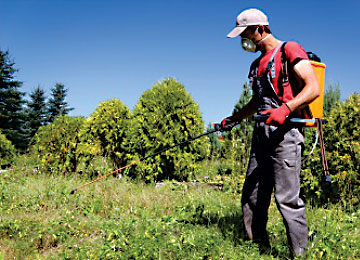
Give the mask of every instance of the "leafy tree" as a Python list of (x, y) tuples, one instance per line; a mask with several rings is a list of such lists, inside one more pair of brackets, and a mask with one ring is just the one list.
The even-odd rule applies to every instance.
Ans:
[(25, 102), (23, 98), (25, 94), (18, 89), (22, 86), (22, 82), (16, 80), (14, 74), (18, 71), (14, 67), (15, 63), (12, 61), (10, 59), (8, 51), (4, 52), (0, 50), (0, 127), (2, 131), (6, 136), (17, 148), (24, 149), (25, 147), (25, 133), (23, 128), (24, 118), (23, 109), (23, 105)]
[(5, 135), (0, 132), (0, 168), (1, 170), (1, 167), (9, 166), (13, 162), (16, 155), (16, 151), (14, 146), (12, 144), (6, 137)]
[(65, 101), (66, 95), (68, 90), (66, 89), (65, 88), (63, 84), (57, 83), (54, 88), (51, 89), (51, 97), (48, 102), (48, 111), (49, 115), (48, 116), (48, 120), (50, 123), (55, 120), (58, 116), (65, 115), (67, 115), (74, 108), (69, 108), (67, 102)]
[(76, 172), (78, 166), (81, 160), (81, 156), (79, 151), (80, 137), (80, 132), (84, 124), (85, 120), (83, 117), (79, 117), (59, 116), (53, 123), (46, 125), (40, 127), (31, 141), (30, 152), (36, 156), (42, 169), (51, 173), (58, 172), (66, 173), (69, 172)]
[[(225, 158), (232, 160), (234, 174), (240, 174), (246, 170), (250, 153), (251, 147), (251, 142), (253, 130), (253, 123), (252, 119), (243, 119), (239, 125), (233, 128), (231, 132), (226, 132), (223, 134), (225, 142)], [(243, 91), (240, 97), (233, 110), (232, 114), (235, 114), (251, 100), (252, 96), (250, 89), (246, 82), (243, 86)]]
[(332, 108), (340, 103), (340, 89), (339, 84), (337, 84), (334, 86), (331, 84), (330, 84), (324, 96), (324, 117), (326, 117)]
[(26, 123), (30, 138), (34, 136), (36, 132), (39, 128), (40, 127), (46, 124), (47, 118), (47, 108), (45, 100), (45, 91), (39, 87), (38, 87), (31, 93), (30, 94), (30, 101), (27, 102), (27, 109), (25, 110), (26, 114), (27, 123)]
[[(149, 90), (143, 93), (133, 112), (133, 118), (132, 137), (130, 141), (132, 145), (132, 151), (141, 157), (147, 156), (160, 151), (168, 147), (204, 133), (204, 124), (198, 106), (186, 91), (183, 85), (171, 77), (155, 85)], [(198, 139), (188, 144), (171, 149), (156, 156), (143, 161), (137, 169), (140, 173), (140, 178), (149, 181), (153, 181), (165, 179), (187, 180), (197, 168), (196, 162), (204, 158), (206, 153), (206, 139)]]
[(334, 202), (342, 202), (344, 206), (348, 208), (360, 206), (360, 112), (360, 94), (353, 94), (341, 104), (339, 103), (332, 108), (327, 116), (328, 122), (324, 127), (324, 133), (326, 152), (329, 169), (332, 179), (332, 185), (324, 181), (324, 174), (322, 168), (321, 157), (319, 149), (316, 149), (313, 156), (308, 160), (303, 168), (302, 186), (308, 199), (312, 200), (314, 204), (323, 204), (329, 201)]
[(101, 148), (102, 156), (109, 156), (110, 158), (117, 168), (125, 165), (127, 159), (126, 156), (128, 150), (126, 138), (128, 134), (130, 123), (130, 118), (131, 116), (130, 111), (119, 99), (112, 99), (101, 103), (94, 113), (87, 119), (85, 130), (89, 135), (87, 143), (91, 146), (98, 142)]

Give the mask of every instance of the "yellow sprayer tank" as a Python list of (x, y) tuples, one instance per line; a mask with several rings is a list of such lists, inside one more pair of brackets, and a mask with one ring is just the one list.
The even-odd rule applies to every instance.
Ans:
[[(324, 95), (325, 75), (325, 71), (326, 65), (323, 63), (318, 62), (314, 61), (310, 61), (315, 73), (319, 84), (320, 90), (320, 96), (317, 98), (309, 105), (312, 115), (313, 118), (318, 118), (322, 119), (323, 117), (323, 113)], [(309, 127), (315, 126), (315, 124), (309, 123), (305, 125)]]

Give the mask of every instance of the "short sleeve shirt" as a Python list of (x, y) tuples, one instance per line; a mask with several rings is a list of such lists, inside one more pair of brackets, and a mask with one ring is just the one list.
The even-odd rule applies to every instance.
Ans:
[[(294, 72), (292, 69), (295, 64), (301, 60), (305, 59), (308, 60), (308, 56), (306, 52), (301, 45), (295, 42), (287, 42), (285, 46), (285, 50), (286, 58), (288, 62), (288, 68), (289, 80), (293, 93), (296, 88), (300, 89), (297, 93), (304, 87), (302, 86), (297, 86), (300, 84), (295, 82)], [(272, 83), (274, 87), (275, 91), (282, 101), (282, 80), (283, 82), (282, 68), (281, 51), (279, 50), (275, 55), (274, 59), (275, 65), (275, 77), (271, 77)], [(249, 76), (251, 82), (252, 80), (253, 74), (257, 66), (257, 76), (263, 76), (266, 70), (266, 68), (272, 55), (276, 48), (269, 51), (262, 55), (253, 62), (251, 66)], [(271, 74), (270, 70), (268, 74)], [(290, 95), (295, 96), (296, 95)]]

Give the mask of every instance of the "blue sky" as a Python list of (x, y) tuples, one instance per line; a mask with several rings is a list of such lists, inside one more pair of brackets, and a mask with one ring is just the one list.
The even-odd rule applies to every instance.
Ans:
[(289, 1), (176, 0), (101, 0), (0, 0), (0, 49), (9, 51), (18, 68), (17, 79), (23, 82), (21, 90), (29, 93), (39, 86), (50, 96), (50, 89), (58, 82), (62, 83), (69, 89), (67, 99), (70, 106), (74, 108), (70, 115), (89, 116), (96, 108), (99, 103), (111, 98), (118, 98), (132, 110), (142, 94), (159, 81), (168, 77), (173, 77), (182, 83), (193, 98), (198, 103), (205, 122), (218, 122), (224, 117), (230, 115), (241, 93), (243, 84), (247, 79), (249, 65), (259, 54), (246, 53), (241, 48), (239, 39), (227, 39), (226, 34), (233, 28), (237, 14), (246, 8), (255, 7), (262, 9), (268, 16), (273, 35), (283, 41), (293, 40), (298, 42), (307, 50), (318, 54), (326, 65), (326, 87), (331, 83), (340, 83), (342, 100), (355, 91), (359, 92), (358, 82), (359, 68), (357, 62), (360, 57), (357, 47), (360, 43), (358, 19), (360, 6), (360, 1), (313, 0)]

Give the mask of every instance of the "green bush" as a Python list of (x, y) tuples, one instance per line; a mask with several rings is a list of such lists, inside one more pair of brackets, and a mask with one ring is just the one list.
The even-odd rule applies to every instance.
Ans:
[(323, 126), (327, 160), (332, 179), (332, 185), (324, 181), (324, 174), (322, 168), (321, 157), (319, 149), (315, 150), (313, 156), (308, 160), (303, 168), (302, 185), (304, 189), (306, 196), (318, 204), (323, 204), (329, 201), (334, 202), (341, 202), (347, 208), (351, 208), (355, 206), (359, 206), (360, 192), (360, 111), (360, 94), (353, 94), (347, 100), (333, 108), (328, 115), (328, 123)]
[[(165, 148), (199, 135), (204, 133), (204, 124), (198, 106), (186, 91), (183, 85), (171, 78), (169, 78), (153, 86), (151, 90), (144, 92), (136, 106), (133, 112), (133, 128), (131, 141), (132, 147), (132, 151), (140, 157), (148, 156)], [(202, 138), (194, 141), (186, 145), (177, 147), (162, 153), (152, 158), (145, 160), (137, 167), (138, 177), (147, 181), (153, 181), (165, 179), (186, 180), (197, 170), (196, 162), (203, 159), (206, 155), (207, 141)]]
[[(224, 158), (231, 162), (232, 166), (233, 176), (243, 178), (242, 176), (245, 175), (250, 155), (254, 123), (252, 119), (248, 118), (243, 120), (229, 132), (224, 132), (223, 135), (224, 139), (223, 148), (223, 154)], [(243, 86), (243, 91), (240, 96), (239, 100), (235, 106), (233, 110), (232, 114), (236, 113), (250, 101), (252, 97), (250, 88), (246, 82)]]
[(122, 167), (126, 162), (126, 155), (128, 151), (126, 137), (127, 137), (130, 125), (130, 111), (119, 99), (113, 99), (100, 103), (98, 107), (87, 120), (84, 129), (86, 138), (83, 138), (88, 145), (86, 151), (92, 151), (93, 156), (97, 154), (97, 145), (101, 146), (100, 147), (102, 157), (109, 157), (114, 164), (115, 167)]
[[(213, 133), (208, 135), (208, 141), (209, 139), (208, 148), (208, 152), (207, 152), (209, 161), (210, 160), (215, 160), (219, 158), (221, 158), (221, 156), (223, 152), (223, 148), (219, 139), (220, 138), (218, 134), (217, 133)], [(208, 132), (213, 131), (214, 129), (214, 127), (210, 125), (209, 125), (206, 130)]]
[(79, 133), (85, 121), (84, 117), (78, 117), (60, 116), (50, 124), (39, 128), (39, 129), (31, 141), (30, 152), (35, 154), (42, 170), (54, 172), (61, 172), (65, 174), (67, 172), (76, 172), (78, 166), (80, 162), (80, 155), (78, 147), (80, 143)]
[(10, 166), (14, 160), (14, 159), (16, 155), (16, 151), (14, 145), (8, 140), (4, 134), (0, 131), (0, 170), (2, 166), (3, 167)]

